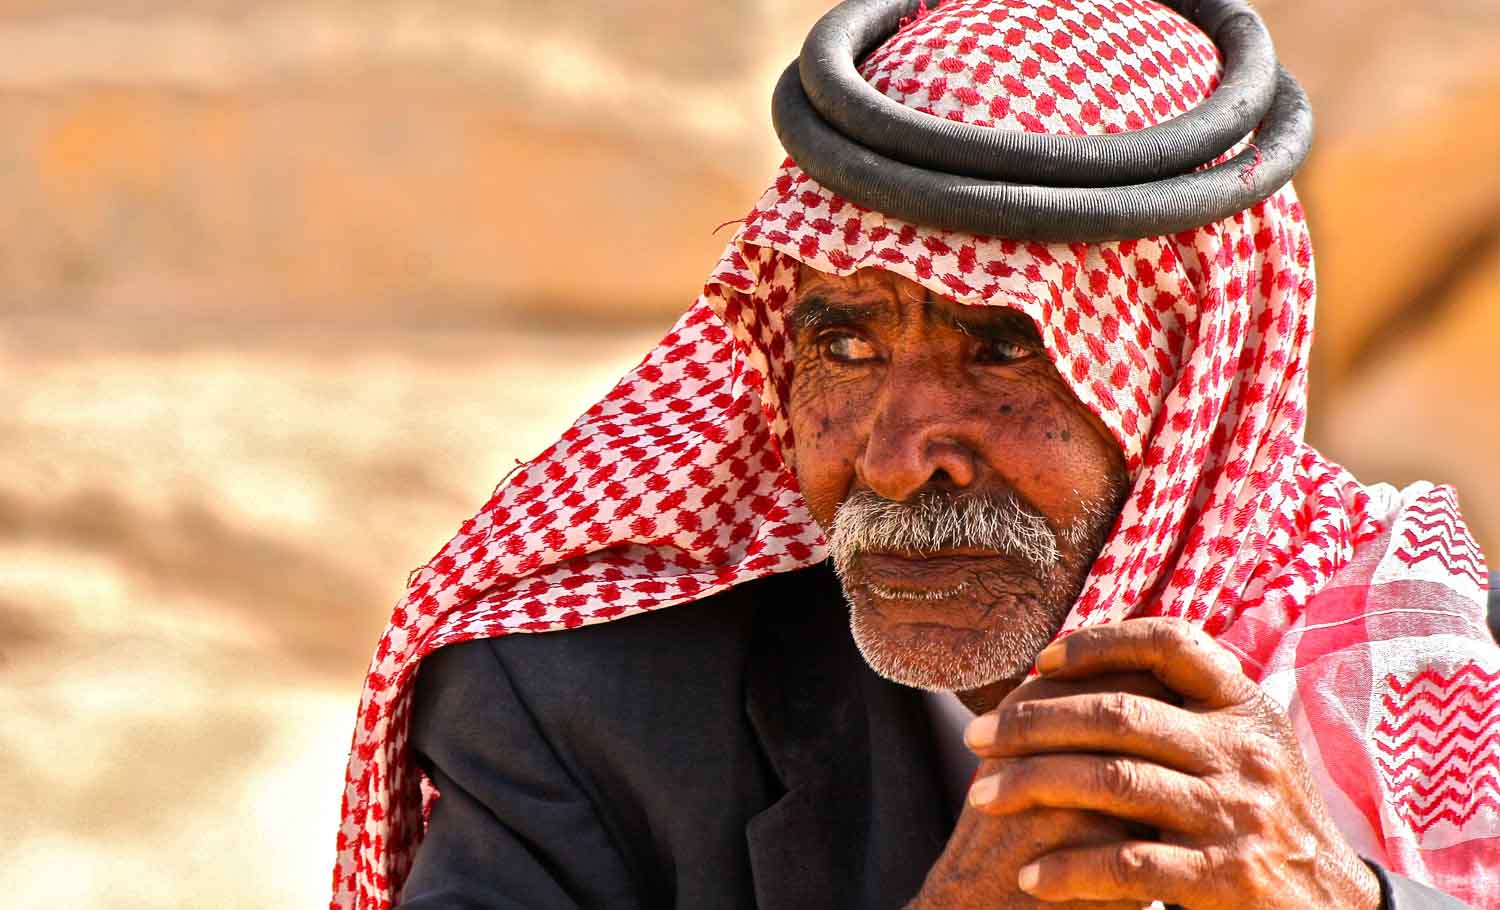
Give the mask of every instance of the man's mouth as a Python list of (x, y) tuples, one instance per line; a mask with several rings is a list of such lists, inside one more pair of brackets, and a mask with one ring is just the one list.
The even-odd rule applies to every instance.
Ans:
[(857, 557), (857, 581), (878, 597), (894, 600), (943, 600), (961, 595), (971, 586), (974, 573), (1008, 558), (994, 551), (944, 551), (937, 553), (888, 552), (866, 552)]
[(888, 600), (930, 602), (948, 600), (961, 595), (969, 589), (969, 582), (963, 582), (948, 588), (933, 588), (913, 589), (893, 587), (876, 582), (870, 582), (865, 585), (866, 589), (878, 597)]

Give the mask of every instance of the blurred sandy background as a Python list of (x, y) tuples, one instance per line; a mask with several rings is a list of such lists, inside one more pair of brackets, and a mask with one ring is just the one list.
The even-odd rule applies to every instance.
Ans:
[[(273, 908), (324, 905), (347, 739), (366, 658), (409, 569), (425, 561), (513, 463), (533, 455), (649, 346), (693, 295), (723, 243), (710, 230), (744, 213), (780, 157), (767, 120), (769, 86), (825, 3), (796, 0), (532, 3), (455, 0), (198, 0), (5, 0), (0, 5), (0, 587), (0, 891), (17, 908)], [(1323, 131), (1300, 185), (1311, 209), (1322, 278), (1312, 439), (1367, 479), (1454, 481), (1489, 552), (1500, 552), (1500, 169), (1500, 74), (1487, 54), (1500, 44), (1495, 0), (1281, 0), (1264, 5), (1284, 58), (1311, 90)]]

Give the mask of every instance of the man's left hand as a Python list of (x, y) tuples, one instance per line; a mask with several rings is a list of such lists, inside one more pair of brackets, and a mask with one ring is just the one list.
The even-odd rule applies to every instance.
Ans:
[(1145, 825), (1159, 832), (1157, 839), (1060, 850), (1040, 856), (1019, 872), (1019, 887), (1041, 900), (1158, 900), (1196, 910), (1228, 908), (1374, 910), (1381, 904), (1378, 881), (1335, 827), (1313, 783), (1287, 718), (1241, 671), (1237, 659), (1201, 631), (1180, 620), (1152, 618), (1081, 630), (1043, 651), (1036, 664), (1045, 679), (1075, 680), (1107, 673), (1148, 671), (1183, 698), (1182, 706), (1123, 693), (1073, 695), (1007, 704), (975, 720), (968, 732), (969, 747), (988, 760), (971, 790), (970, 801), (990, 815), (1003, 816), (1038, 807), (1086, 809)]

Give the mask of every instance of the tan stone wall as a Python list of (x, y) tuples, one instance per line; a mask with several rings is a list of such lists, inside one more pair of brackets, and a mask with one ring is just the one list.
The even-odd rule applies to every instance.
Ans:
[[(801, 0), (533, 3), (468, 0), (325, 0), (256, 4), (238, 0), (12, 0), (0, 9), (0, 374), (9, 402), (0, 419), (0, 766), (1, 788), (0, 890), (14, 907), (307, 907), (323, 900), (343, 753), (364, 661), (409, 568), (424, 561), (516, 459), (531, 456), (648, 346), (689, 299), (723, 245), (713, 228), (744, 213), (780, 156), (766, 120), (769, 87), (823, 4)], [(1323, 134), (1299, 185), (1312, 213), (1321, 283), (1311, 439), (1367, 480), (1452, 480), (1489, 551), (1500, 551), (1500, 172), (1500, 78), (1485, 56), (1500, 40), (1491, 1), (1280, 0), (1264, 4), (1284, 57), (1312, 91)]]

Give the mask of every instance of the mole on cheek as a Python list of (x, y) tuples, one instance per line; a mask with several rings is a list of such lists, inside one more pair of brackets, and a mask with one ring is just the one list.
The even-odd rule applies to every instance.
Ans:
[(1003, 415), (1008, 415), (1012, 413), (1012, 405), (1007, 403), (1000, 405), (999, 413)]
[(1061, 430), (1060, 437), (1063, 442), (1067, 442), (1071, 441), (1071, 435), (1070, 431), (1066, 430)]

